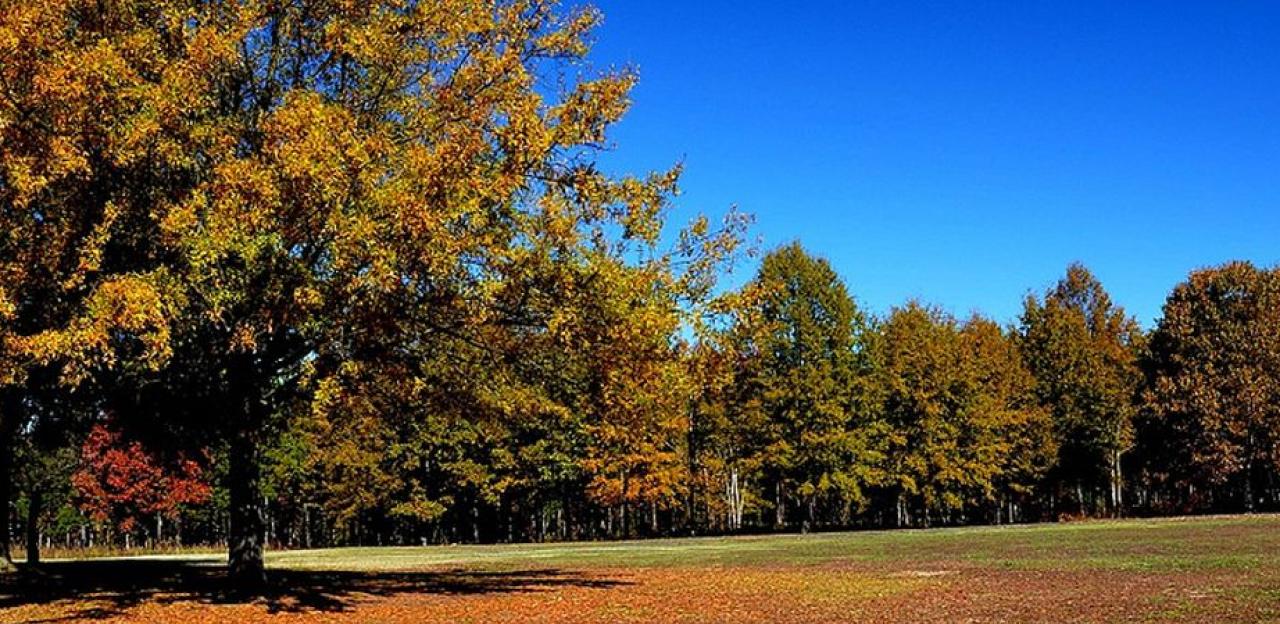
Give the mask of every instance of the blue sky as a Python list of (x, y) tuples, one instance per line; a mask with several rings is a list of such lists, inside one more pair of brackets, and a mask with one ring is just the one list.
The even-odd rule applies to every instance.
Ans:
[[(862, 305), (879, 313), (914, 296), (963, 316), (976, 309), (1004, 322), (1015, 319), (1025, 293), (1050, 286), (1073, 260), (1083, 261), (1144, 325), (1151, 326), (1168, 291), (1191, 269), (1240, 258), (1271, 266), (1280, 259), (1280, 4), (1257, 2), (810, 2), (599, 0), (606, 17), (591, 59), (597, 67), (634, 66), (641, 73), (632, 111), (610, 136), (617, 148), (602, 159), (610, 170), (646, 172), (681, 160), (687, 165), (676, 217), (682, 221), (698, 211), (718, 215), (733, 204), (757, 217), (755, 231), (766, 249), (795, 239), (831, 261)], [(741, 267), (737, 282), (755, 269)]]

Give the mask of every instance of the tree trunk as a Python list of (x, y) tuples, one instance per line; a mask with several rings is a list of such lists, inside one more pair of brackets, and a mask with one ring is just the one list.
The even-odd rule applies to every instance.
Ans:
[(8, 435), (0, 434), (0, 488), (0, 570), (8, 570), (13, 568), (11, 545), (11, 484), (12, 458), (11, 453), (12, 447)]
[(303, 504), (303, 534), (304, 546), (307, 550), (312, 548), (311, 531), (310, 508), (309, 504)]
[(785, 525), (785, 499), (783, 485), (780, 479), (775, 485), (775, 529), (782, 529)]
[(621, 515), (622, 539), (630, 539), (630, 509), (628, 493), (629, 485), (629, 471), (624, 470), (622, 474), (622, 496)]
[(38, 565), (40, 561), (40, 540), (39, 519), (43, 504), (43, 491), (33, 488), (28, 501), (28, 507), (26, 533), (26, 562), (29, 567)]
[(731, 469), (729, 478), (727, 484), (727, 495), (729, 511), (727, 524), (730, 531), (736, 531), (742, 528), (744, 508), (744, 502), (738, 469), (736, 466)]
[(806, 509), (806, 518), (803, 523), (802, 528), (802, 533), (808, 533), (816, 523), (816, 496), (811, 494), (806, 497), (805, 505)]
[(12, 551), (12, 531), (11, 516), (12, 494), (13, 451), (14, 447), (13, 440), (18, 418), (18, 402), (11, 396), (5, 396), (0, 406), (0, 459), (0, 571), (13, 570)]
[(1243, 472), (1244, 481), (1243, 483), (1244, 489), (1243, 493), (1244, 497), (1244, 512), (1251, 515), (1254, 511), (1254, 496), (1252, 484), (1253, 476), (1253, 461), (1251, 455), (1247, 460)]
[(1111, 478), (1111, 499), (1114, 517), (1120, 517), (1123, 515), (1123, 479), (1121, 458), (1121, 451), (1115, 450), (1112, 455)]
[(255, 591), (265, 586), (264, 550), (265, 526), (260, 491), (260, 469), (257, 455), (258, 447), (253, 432), (242, 430), (233, 435), (231, 440), (228, 475), (230, 517), (228, 543), (229, 551), (228, 562), (230, 579), (234, 587), (243, 591)]

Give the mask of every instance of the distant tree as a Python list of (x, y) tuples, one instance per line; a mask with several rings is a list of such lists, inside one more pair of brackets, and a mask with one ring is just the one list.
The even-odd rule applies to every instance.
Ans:
[(892, 311), (875, 339), (876, 388), (888, 438), (885, 469), (899, 525), (967, 521), (976, 516), (1015, 519), (1014, 508), (1031, 494), (1053, 460), (1048, 413), (1035, 402), (1033, 379), (1022, 365), (1015, 342), (995, 323), (976, 316), (962, 324), (939, 309), (911, 302)]
[(1150, 345), (1148, 404), (1165, 448), (1151, 449), (1154, 455), (1167, 459), (1165, 469), (1178, 485), (1201, 489), (1214, 505), (1230, 504), (1232, 497), (1242, 510), (1253, 511), (1261, 493), (1272, 491), (1259, 484), (1273, 484), (1280, 473), (1280, 271), (1264, 270), (1245, 262), (1237, 262), (1194, 272), (1170, 294)]
[(858, 377), (865, 362), (861, 344), (864, 319), (844, 285), (826, 260), (810, 256), (797, 242), (767, 253), (756, 278), (746, 286), (750, 303), (736, 327), (736, 350), (742, 363), (739, 395), (733, 418), (753, 427), (747, 432), (755, 459), (772, 492), (776, 525), (785, 524), (789, 501), (796, 500), (805, 514), (802, 522), (807, 527), (816, 521), (820, 503), (844, 507), (864, 503), (864, 488), (872, 478), (875, 454), (871, 447), (865, 414), (858, 409)]
[(996, 502), (995, 519), (999, 523), (1002, 517), (1011, 522), (1019, 519), (1019, 506), (1032, 502), (1044, 483), (1044, 478), (1057, 460), (1057, 444), (1053, 434), (1053, 422), (1050, 411), (1038, 403), (1035, 379), (1023, 361), (1015, 333), (1005, 331), (992, 321), (975, 315), (961, 327), (961, 340), (968, 363), (966, 369), (972, 383), (968, 409), (975, 424), (971, 429), (979, 434), (973, 438), (983, 462), (995, 467), (987, 482), (979, 484), (980, 500), (976, 503)]
[(70, 447), (50, 444), (40, 436), (23, 436), (16, 451), (17, 465), (15, 484), (21, 495), (18, 515), (25, 529), (25, 559), (28, 566), (39, 564), (43, 532), (42, 528), (56, 520), (69, 501), (72, 489), (69, 478), (76, 465), (75, 453)]
[(1020, 322), (1022, 353), (1036, 380), (1039, 399), (1053, 414), (1060, 458), (1055, 469), (1057, 482), (1074, 488), (1081, 514), (1086, 512), (1086, 492), (1098, 488), (1106, 491), (1106, 503), (1116, 515), (1123, 511), (1123, 490), (1122, 457), (1133, 445), (1133, 420), (1142, 379), (1137, 359), (1143, 347), (1144, 336), (1135, 320), (1114, 304), (1098, 280), (1082, 265), (1072, 263), (1063, 279), (1040, 298), (1028, 296)]
[(658, 512), (683, 502), (688, 479), (683, 436), (689, 425), (687, 397), (692, 393), (676, 335), (681, 323), (673, 300), (650, 286), (652, 278), (638, 272), (621, 271), (611, 279), (598, 279), (595, 294), (608, 293), (600, 302), (586, 307), (591, 313), (582, 317), (584, 331), (567, 331), (565, 337), (576, 335), (588, 339), (585, 362), (586, 378), (587, 445), (583, 465), (590, 480), (588, 491), (594, 500), (619, 509), (622, 535), (632, 534), (634, 508), (642, 506), (649, 510), (651, 525), (656, 525)]
[(201, 505), (210, 499), (212, 489), (205, 478), (205, 470), (200, 462), (180, 455), (168, 460), (144, 448), (141, 442), (125, 440), (119, 431), (103, 423), (92, 428), (81, 449), (78, 468), (71, 478), (80, 508), (96, 522), (109, 522), (125, 534), (134, 533), (146, 519), (154, 522), (153, 538), (157, 541), (163, 539), (163, 520), (176, 518), (182, 505)]
[(956, 407), (963, 405), (965, 389), (961, 377), (962, 358), (960, 350), (958, 326), (954, 319), (940, 310), (909, 302), (906, 306), (893, 309), (880, 328), (881, 333), (876, 342), (877, 382), (882, 417), (888, 428), (887, 462), (884, 467), (889, 487), (894, 491), (898, 526), (914, 524), (912, 515), (918, 511), (920, 521), (927, 526), (936, 515), (960, 510), (964, 506), (966, 489), (992, 468), (990, 464), (975, 464), (978, 474), (972, 471), (961, 440), (965, 432), (964, 414)]

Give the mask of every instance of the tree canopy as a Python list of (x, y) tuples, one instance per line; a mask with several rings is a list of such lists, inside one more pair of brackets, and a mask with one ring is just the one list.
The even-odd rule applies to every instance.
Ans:
[(16, 528), (26, 530), (27, 561), (36, 562), (42, 538), (59, 531), (68, 544), (227, 543), (231, 576), (245, 589), (262, 587), (264, 547), (615, 538), (751, 530), (1018, 522), (1081, 515), (1276, 508), (1280, 505), (1280, 282), (1277, 271), (1239, 262), (1197, 271), (1174, 289), (1153, 332), (1145, 332), (1080, 263), (1042, 294), (1029, 296), (1013, 326), (914, 300), (880, 313), (862, 307), (829, 262), (796, 242), (769, 250), (745, 284), (722, 279), (747, 254), (750, 218), (736, 212), (671, 224), (681, 168), (617, 173), (598, 163), (638, 78), (632, 69), (594, 69), (589, 54), (599, 11), (542, 0), (389, 0), (370, 4), (338, 0), (49, 0), (5, 3), (0, 14), (0, 554), (7, 565)]

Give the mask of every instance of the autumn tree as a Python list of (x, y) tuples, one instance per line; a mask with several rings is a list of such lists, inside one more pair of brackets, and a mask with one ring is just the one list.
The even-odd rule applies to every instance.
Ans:
[(738, 391), (738, 376), (747, 364), (736, 349), (743, 345), (736, 333), (735, 321), (740, 321), (738, 306), (745, 304), (739, 291), (732, 291), (719, 298), (699, 328), (697, 337), (687, 350), (685, 360), (695, 392), (690, 396), (690, 421), (686, 436), (690, 480), (686, 513), (694, 530), (707, 528), (734, 531), (744, 528), (747, 513), (758, 509), (762, 500), (753, 483), (760, 477), (759, 450), (753, 433), (763, 429), (763, 422), (749, 420), (751, 416), (762, 416), (760, 411), (739, 403), (745, 398)]
[(1081, 513), (1087, 513), (1086, 500), (1096, 488), (1106, 491), (1105, 500), (1113, 514), (1123, 512), (1123, 492), (1122, 457), (1133, 444), (1133, 422), (1142, 378), (1137, 363), (1145, 339), (1135, 320), (1113, 303), (1099, 281), (1081, 264), (1071, 264), (1065, 277), (1040, 298), (1028, 296), (1020, 322), (1021, 342), (1025, 361), (1037, 380), (1037, 393), (1042, 404), (1052, 410), (1060, 455), (1055, 470), (1057, 481), (1072, 488)]
[(766, 254), (756, 278), (746, 286), (753, 303), (738, 324), (736, 350), (743, 362), (735, 419), (755, 423), (752, 449), (771, 490), (777, 526), (785, 523), (787, 509), (795, 500), (804, 513), (803, 524), (809, 527), (816, 519), (819, 505), (825, 503), (840, 507), (861, 504), (873, 456), (858, 406), (856, 380), (862, 360), (860, 345), (863, 318), (844, 285), (826, 260), (811, 256), (795, 242)]
[(1028, 499), (1053, 461), (1049, 414), (1037, 404), (1032, 377), (1021, 363), (1016, 343), (996, 323), (978, 316), (961, 323), (940, 309), (913, 302), (892, 311), (875, 338), (876, 390), (887, 431), (886, 482), (893, 495), (898, 525), (929, 524), (935, 520), (958, 521), (994, 511), (995, 518), (1015, 519), (1015, 505)]
[[(580, 81), (558, 82), (556, 65), (584, 57), (596, 11), (563, 12), (544, 2), (386, 2), (371, 7), (336, 1), (175, 3), (146, 1), (90, 3), (69, 1), (25, 5), (5, 18), (6, 70), (22, 89), (5, 125), (41, 138), (20, 144), (25, 153), (50, 153), (55, 160), (37, 171), (22, 157), (6, 157), (6, 191), (21, 203), (63, 179), (66, 192), (89, 197), (97, 221), (74, 231), (128, 232), (119, 252), (136, 263), (136, 279), (154, 292), (173, 287), (170, 297), (139, 309), (171, 321), (175, 365), (207, 385), (191, 420), (230, 444), (231, 574), (248, 586), (262, 582), (263, 523), (258, 494), (261, 440), (309, 368), (324, 376), (350, 354), (350, 332), (365, 332), (364, 346), (405, 339), (400, 314), (418, 327), (468, 341), (478, 327), (522, 321), (525, 310), (509, 297), (532, 282), (563, 250), (608, 245), (608, 236), (656, 239), (656, 214), (675, 176), (613, 179), (593, 168), (589, 156), (605, 139), (605, 129), (625, 111), (633, 74), (619, 71)], [(91, 247), (85, 264), (99, 262)]]
[(626, 271), (614, 278), (626, 280), (614, 285), (600, 283), (594, 291), (612, 291), (607, 307), (582, 318), (589, 323), (587, 335), (591, 337), (585, 360), (586, 401), (588, 445), (584, 466), (591, 480), (588, 491), (593, 498), (618, 509), (622, 536), (631, 536), (634, 510), (638, 505), (648, 509), (652, 525), (656, 525), (658, 510), (683, 502), (682, 492), (687, 480), (683, 449), (688, 422), (686, 397), (691, 393), (676, 337), (680, 321), (671, 299), (646, 287), (646, 283), (659, 283), (641, 273), (628, 277)]
[(1201, 489), (1215, 505), (1231, 504), (1252, 512), (1266, 488), (1280, 473), (1280, 302), (1280, 273), (1273, 269), (1261, 269), (1245, 262), (1235, 262), (1194, 272), (1170, 294), (1150, 345), (1148, 404), (1155, 421), (1150, 424), (1161, 432), (1162, 448), (1152, 449), (1153, 455), (1167, 460), (1161, 471), (1178, 486)]
[(940, 310), (911, 302), (891, 311), (874, 342), (877, 379), (875, 386), (880, 404), (880, 414), (887, 427), (885, 482), (892, 492), (897, 525), (904, 526), (915, 524), (914, 515), (926, 526), (937, 514), (961, 510), (965, 502), (965, 489), (988, 473), (992, 466), (975, 461), (963, 444), (966, 427), (965, 415), (958, 407), (965, 403), (958, 326), (954, 319)]
[[(108, 20), (84, 2), (6, 3), (0, 9), (0, 458), (0, 508), (9, 509), (14, 436), (48, 410), (36, 404), (35, 393), (46, 397), (59, 388), (68, 391), (93, 375), (125, 359), (158, 364), (168, 352), (159, 274), (145, 262), (146, 234), (133, 226), (149, 218), (153, 190), (173, 172), (151, 166), (155, 162), (135, 140), (146, 128), (119, 123), (143, 96), (137, 73), (124, 62), (120, 49), (98, 36)], [(9, 562), (9, 514), (0, 517), (0, 554)], [(121, 13), (121, 20), (148, 20), (150, 15)]]
[(154, 521), (154, 540), (163, 540), (163, 523), (166, 518), (174, 519), (182, 505), (201, 505), (210, 499), (211, 488), (204, 478), (205, 469), (200, 461), (179, 454), (167, 459), (147, 449), (137, 440), (124, 440), (118, 429), (101, 423), (91, 429), (80, 450), (78, 469), (71, 477), (79, 507), (95, 521), (112, 523), (125, 534), (133, 533), (146, 520)]
[(1051, 412), (1039, 403), (1036, 393), (1036, 381), (1023, 361), (1016, 334), (983, 317), (975, 315), (965, 322), (960, 330), (960, 340), (967, 363), (965, 370), (969, 393), (967, 411), (974, 425), (969, 429), (975, 433), (972, 442), (981, 449), (979, 461), (990, 464), (995, 471), (978, 485), (975, 503), (980, 506), (995, 502), (994, 521), (1015, 521), (1028, 517), (1022, 515), (1042, 491), (1046, 476), (1058, 459)]

